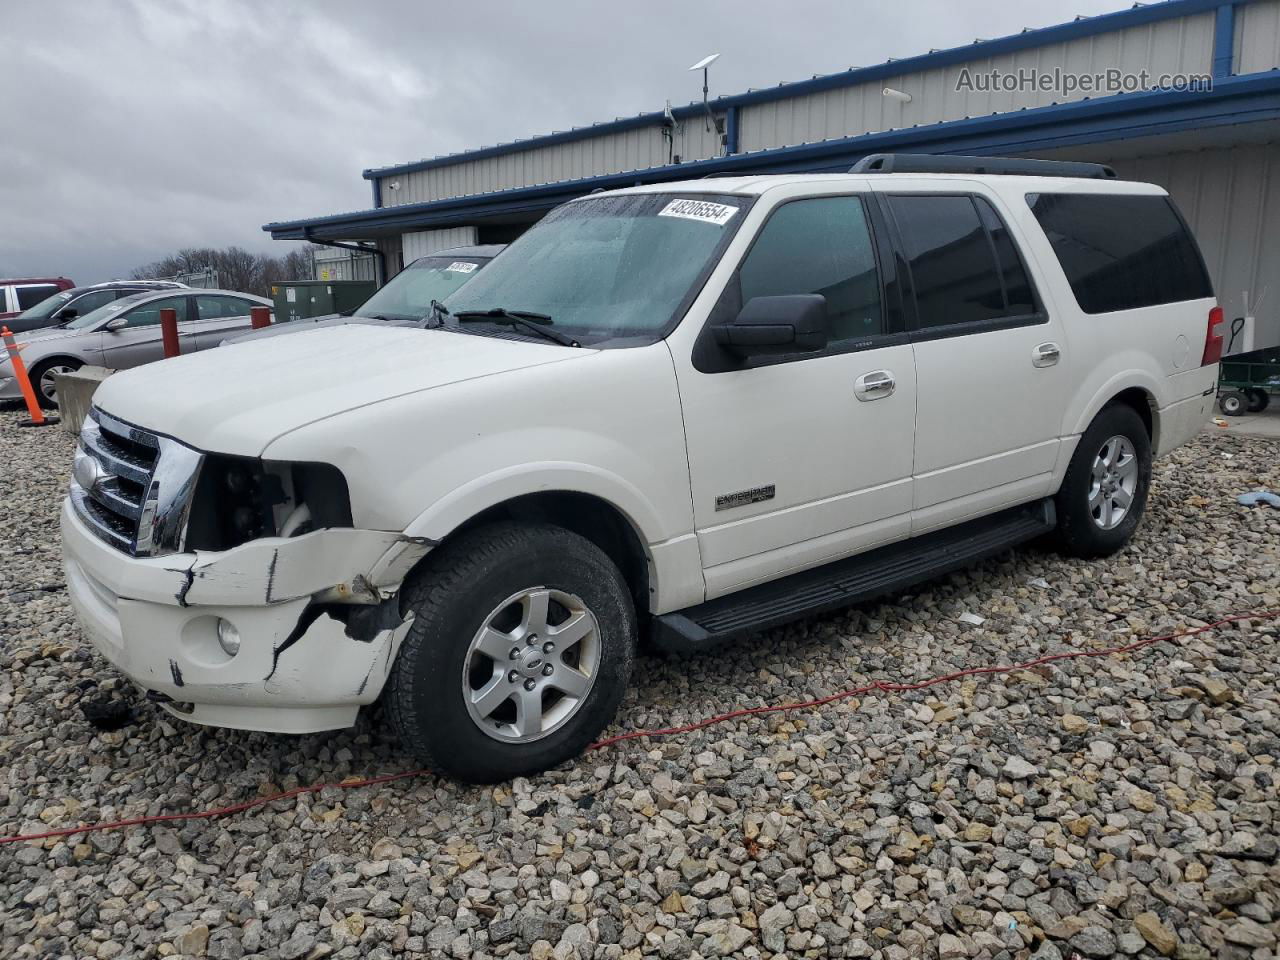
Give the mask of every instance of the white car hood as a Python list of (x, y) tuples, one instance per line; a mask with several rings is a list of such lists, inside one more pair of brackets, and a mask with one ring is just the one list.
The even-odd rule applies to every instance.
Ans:
[(248, 456), (259, 456), (270, 442), (291, 431), (351, 409), (461, 381), (589, 355), (593, 350), (420, 328), (349, 325), (310, 330), (290, 336), (222, 346), (124, 371), (107, 379), (95, 394), (94, 404), (119, 419), (171, 437), (202, 450)]

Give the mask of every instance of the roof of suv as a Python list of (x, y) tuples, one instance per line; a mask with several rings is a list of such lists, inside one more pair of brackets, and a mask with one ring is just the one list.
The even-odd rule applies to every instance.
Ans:
[(758, 175), (735, 177), (709, 177), (700, 179), (640, 185), (585, 196), (578, 200), (605, 195), (664, 193), (715, 193), (757, 196), (777, 187), (795, 184), (854, 184), (863, 188), (869, 184), (875, 189), (924, 181), (940, 183), (983, 182), (994, 187), (1033, 192), (1055, 190), (1101, 193), (1165, 193), (1164, 188), (1139, 181), (1093, 179), (1071, 177), (968, 173), (889, 173), (873, 172), (826, 174), (803, 173)]

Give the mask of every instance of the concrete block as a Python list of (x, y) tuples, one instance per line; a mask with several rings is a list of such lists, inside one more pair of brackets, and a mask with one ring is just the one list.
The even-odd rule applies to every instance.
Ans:
[(93, 396), (101, 382), (114, 373), (114, 370), (96, 366), (84, 366), (68, 374), (55, 374), (55, 381), (63, 430), (73, 435), (78, 435), (84, 420), (88, 414)]

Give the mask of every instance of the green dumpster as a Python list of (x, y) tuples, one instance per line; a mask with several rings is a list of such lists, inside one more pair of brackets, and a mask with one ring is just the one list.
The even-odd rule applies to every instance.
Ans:
[(376, 282), (358, 280), (342, 281), (322, 280), (277, 281), (271, 285), (275, 322), (287, 322), (353, 310), (365, 302), (376, 290)]

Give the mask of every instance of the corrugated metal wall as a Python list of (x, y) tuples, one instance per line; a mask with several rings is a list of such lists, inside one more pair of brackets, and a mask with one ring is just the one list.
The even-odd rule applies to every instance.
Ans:
[[(966, 67), (972, 75), (998, 70), (1006, 74), (1029, 68), (1044, 74), (1058, 68), (1069, 72), (1094, 73), (1113, 68), (1136, 73), (1145, 68), (1156, 76), (1165, 73), (1210, 73), (1212, 62), (1214, 15), (1205, 14), (1159, 22), (950, 66), (804, 96), (744, 107), (740, 117), (740, 149), (750, 151), (979, 116), (1082, 99), (1086, 93), (1064, 94), (1052, 91), (998, 92), (956, 91), (957, 81)], [(905, 103), (882, 96), (884, 86), (910, 93), (913, 101)]]
[[(1143, 25), (998, 56), (986, 56), (949, 67), (903, 74), (889, 79), (741, 107), (739, 117), (739, 150), (752, 151), (1080, 100), (1086, 92), (956, 90), (957, 80), (966, 67), (972, 76), (996, 70), (1011, 74), (1023, 69), (1095, 73), (1114, 68), (1135, 73), (1145, 69), (1152, 74), (1211, 73), (1215, 14), (1207, 13)], [(430, 201), (658, 166), (667, 163), (667, 146), (660, 127), (654, 126), (524, 150), (381, 178), (384, 206)], [(1268, 69), (1280, 61), (1280, 0), (1269, 0), (1237, 8), (1238, 71)], [(719, 136), (698, 119), (686, 119), (675, 136), (674, 152), (689, 161), (719, 155)], [(912, 102), (905, 103), (882, 96), (885, 85), (912, 94)]]
[(417, 259), (445, 249), (460, 246), (476, 244), (477, 228), (473, 226), (455, 227), (402, 234), (403, 263), (408, 264)]
[[(668, 145), (660, 127), (654, 126), (604, 135), (587, 139), (529, 149), (497, 156), (381, 178), (383, 206), (422, 202), (664, 165), (668, 162)], [(707, 132), (705, 120), (687, 119), (681, 123), (674, 137), (673, 152), (684, 160), (703, 159), (720, 155), (719, 135), (713, 130)], [(391, 183), (399, 183), (399, 188), (391, 189)]]
[(1267, 0), (1235, 7), (1234, 56), (1233, 72), (1240, 74), (1263, 71), (1280, 67), (1280, 0)]
[(1214, 282), (1215, 291), (1228, 319), (1244, 314), (1244, 291), (1249, 291), (1250, 304), (1258, 304), (1255, 342), (1258, 347), (1280, 345), (1280, 200), (1280, 143), (1263, 143), (1112, 161), (1121, 177), (1158, 183), (1168, 189), (1190, 224), (1200, 244)]

